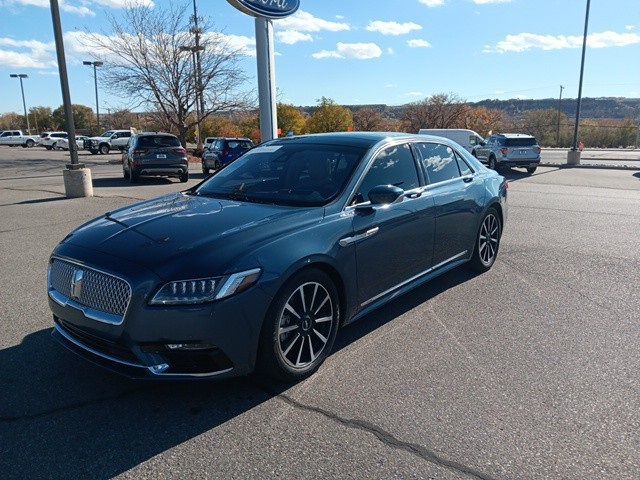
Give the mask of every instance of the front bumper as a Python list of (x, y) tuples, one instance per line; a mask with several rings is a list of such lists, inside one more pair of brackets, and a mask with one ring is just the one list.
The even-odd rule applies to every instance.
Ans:
[[(54, 319), (53, 337), (65, 347), (93, 363), (132, 378), (187, 379), (225, 378), (250, 373), (254, 367), (261, 327), (270, 301), (269, 296), (257, 285), (240, 294), (210, 304), (181, 306), (148, 306), (148, 300), (162, 281), (152, 273), (123, 261), (105, 258), (103, 263), (121, 266), (121, 271), (113, 272), (126, 279), (132, 286), (132, 297), (122, 322), (118, 324), (102, 321), (69, 303), (63, 305), (49, 294), (49, 303)], [(106, 266), (92, 264), (90, 268), (100, 268), (107, 271)]]

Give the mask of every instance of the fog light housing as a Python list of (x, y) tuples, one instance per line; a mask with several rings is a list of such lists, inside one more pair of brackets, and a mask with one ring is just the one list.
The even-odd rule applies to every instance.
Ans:
[(206, 343), (177, 343), (173, 344), (166, 344), (166, 348), (173, 351), (194, 351), (207, 350), (211, 350), (216, 348), (214, 345)]

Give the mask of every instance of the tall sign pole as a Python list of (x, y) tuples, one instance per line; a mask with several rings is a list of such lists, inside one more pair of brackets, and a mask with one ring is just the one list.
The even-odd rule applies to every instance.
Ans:
[(259, 95), (260, 115), (260, 128), (262, 141), (272, 140), (277, 137), (277, 111), (275, 69), (275, 57), (273, 24), (272, 20), (264, 17), (257, 17), (255, 20), (255, 28), (257, 59), (258, 91)]
[(257, 63), (258, 87), (260, 110), (260, 126), (262, 141), (267, 141), (278, 137), (275, 68), (275, 57), (273, 21), (293, 14), (300, 8), (300, 0), (275, 0), (271, 1), (257, 0), (226, 0), (232, 5), (239, 10), (248, 15), (255, 17), (255, 28)]

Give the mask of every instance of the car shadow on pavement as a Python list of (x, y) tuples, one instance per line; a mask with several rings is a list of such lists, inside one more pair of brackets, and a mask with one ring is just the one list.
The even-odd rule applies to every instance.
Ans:
[[(68, 352), (53, 341), (50, 329), (43, 329), (25, 337), (20, 344), (0, 351), (0, 466), (3, 478), (112, 478), (164, 452), (237, 417), (288, 389), (287, 385), (279, 385), (253, 377), (249, 377), (217, 382), (169, 382), (133, 381), (100, 369)], [(475, 277), (464, 268), (458, 268), (430, 283), (401, 296), (339, 332), (334, 355), (347, 346), (359, 341), (382, 326), (441, 293)]]
[(129, 187), (152, 185), (165, 185), (173, 183), (179, 184), (179, 180), (162, 177), (140, 177), (135, 184), (130, 183), (128, 180), (122, 177), (100, 177), (96, 178), (93, 178), (93, 187), (96, 188)]
[(559, 168), (556, 168), (543, 171), (538, 171), (534, 174), (530, 174), (524, 170), (506, 169), (500, 169), (498, 173), (504, 176), (509, 182), (513, 182), (527, 179), (533, 177), (552, 173), (556, 172), (560, 170)]

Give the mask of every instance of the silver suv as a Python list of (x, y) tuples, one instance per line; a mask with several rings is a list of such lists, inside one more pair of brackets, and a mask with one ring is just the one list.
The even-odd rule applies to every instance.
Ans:
[(501, 167), (525, 167), (527, 172), (531, 174), (535, 172), (541, 160), (540, 155), (541, 149), (535, 137), (530, 135), (518, 134), (492, 134), (486, 141), (475, 147), (472, 153), (480, 161), (487, 164), (489, 168), (496, 170)]

